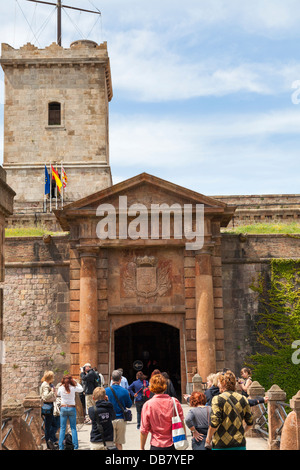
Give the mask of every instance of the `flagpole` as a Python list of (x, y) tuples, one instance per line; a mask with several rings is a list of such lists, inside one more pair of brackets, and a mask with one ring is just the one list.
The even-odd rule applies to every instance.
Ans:
[(61, 173), (62, 189), (62, 202), (61, 206), (63, 210), (64, 198), (64, 189), (63, 174), (63, 170), (62, 161), (61, 163)]
[[(57, 208), (58, 203), (57, 198), (57, 181), (56, 184), (56, 211), (58, 207)], [(57, 171), (57, 162), (56, 164), (56, 173)]]
[(43, 213), (46, 213), (47, 211), (47, 200), (45, 191), (46, 185), (46, 175), (45, 166), (44, 169), (44, 194), (43, 209)]
[(49, 173), (50, 183), (50, 213), (52, 213), (52, 170), (51, 161), (50, 163), (50, 169)]

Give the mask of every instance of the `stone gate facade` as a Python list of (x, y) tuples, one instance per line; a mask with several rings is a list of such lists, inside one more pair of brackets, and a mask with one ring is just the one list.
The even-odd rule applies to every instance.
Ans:
[[(80, 366), (86, 362), (101, 365), (101, 371), (107, 378), (115, 365), (114, 333), (122, 326), (144, 321), (166, 323), (179, 329), (180, 343), (181, 381), (183, 393), (196, 368), (205, 380), (208, 374), (224, 366), (224, 339), (220, 227), (227, 224), (233, 213), (225, 204), (147, 174), (143, 174), (71, 204), (55, 213), (64, 231), (70, 231), (70, 289), (71, 373), (78, 374)], [(96, 214), (98, 206), (105, 203), (118, 209), (120, 195), (127, 198), (129, 206), (136, 203), (143, 204), (148, 210), (150, 226), (150, 207), (154, 204), (204, 205), (204, 246), (196, 251), (186, 249), (187, 239), (163, 239), (161, 235), (156, 239), (110, 239), (102, 240), (97, 237), (97, 226), (99, 219)], [(120, 227), (121, 212), (117, 209), (117, 227)], [(171, 215), (171, 226), (175, 222)]]

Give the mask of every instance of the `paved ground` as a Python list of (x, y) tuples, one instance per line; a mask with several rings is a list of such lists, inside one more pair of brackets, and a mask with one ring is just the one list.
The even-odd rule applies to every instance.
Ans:
[[(136, 427), (137, 422), (136, 419), (136, 411), (134, 406), (130, 409), (132, 410), (133, 418), (132, 422), (127, 423), (126, 436), (126, 443), (123, 447), (124, 450), (140, 450), (140, 434)], [(78, 431), (79, 446), (79, 450), (89, 450), (89, 444), (91, 425), (83, 425)], [(247, 438), (247, 450), (267, 450), (267, 442), (262, 438)], [(189, 408), (186, 404), (182, 405), (185, 416), (187, 413)], [(147, 439), (146, 450), (150, 448), (150, 434)], [(188, 431), (188, 440), (191, 440), (190, 434)], [(191, 450), (191, 444), (190, 446), (188, 450)]]

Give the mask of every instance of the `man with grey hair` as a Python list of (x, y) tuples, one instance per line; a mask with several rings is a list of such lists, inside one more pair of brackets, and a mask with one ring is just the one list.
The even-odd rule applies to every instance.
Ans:
[(116, 447), (121, 451), (125, 442), (126, 422), (124, 419), (123, 411), (118, 402), (119, 401), (123, 408), (131, 408), (132, 404), (129, 393), (127, 390), (120, 386), (122, 375), (119, 370), (113, 370), (111, 377), (112, 381), (112, 385), (105, 389), (107, 395), (109, 400), (113, 405), (116, 414), (116, 418), (113, 422), (114, 432), (114, 440)]
[[(121, 379), (120, 386), (128, 390), (129, 386), (127, 378), (123, 376), (123, 369), (121, 368), (116, 369), (121, 372)], [(110, 384), (111, 386), (112, 384), (112, 379)]]

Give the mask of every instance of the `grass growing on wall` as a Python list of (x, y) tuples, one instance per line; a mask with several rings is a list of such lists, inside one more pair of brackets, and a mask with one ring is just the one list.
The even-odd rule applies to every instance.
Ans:
[(248, 363), (253, 371), (253, 378), (268, 390), (275, 383), (287, 393), (287, 399), (292, 398), (300, 388), (300, 260), (286, 260), (274, 259), (271, 263), (271, 279), (267, 286), (266, 281), (262, 276), (257, 279), (250, 288), (258, 294), (260, 305), (260, 319), (257, 325), (257, 340), (268, 351), (264, 354), (255, 354), (250, 357)]
[(300, 234), (300, 223), (295, 222), (287, 223), (279, 222), (274, 223), (255, 223), (247, 225), (240, 225), (236, 227), (222, 229), (222, 233), (232, 233), (241, 234), (239, 233), (248, 234)]
[(65, 235), (68, 232), (53, 232), (46, 229), (38, 226), (39, 227), (22, 227), (6, 228), (5, 231), (5, 237), (11, 238), (12, 237), (37, 237), (46, 235), (59, 236)]

